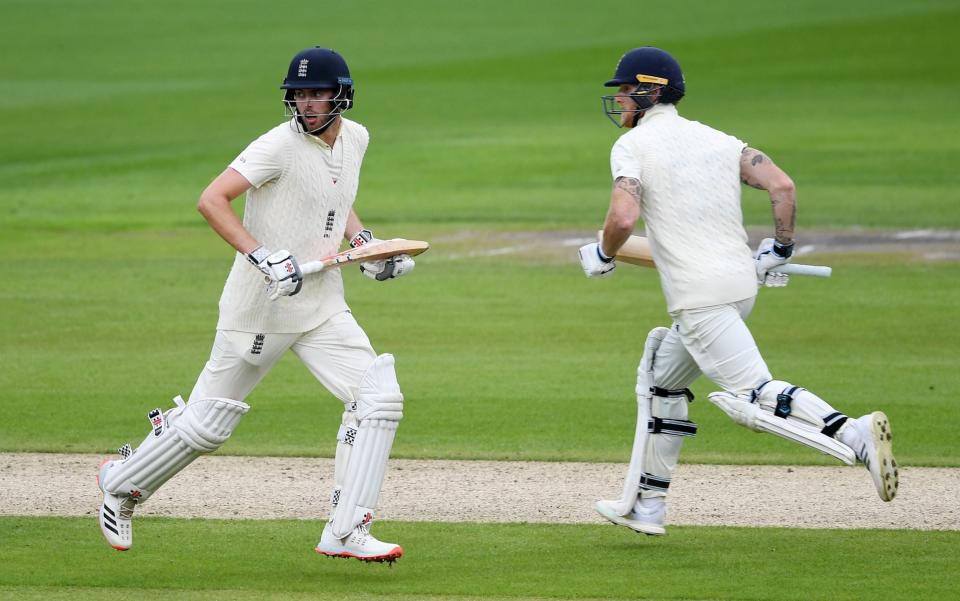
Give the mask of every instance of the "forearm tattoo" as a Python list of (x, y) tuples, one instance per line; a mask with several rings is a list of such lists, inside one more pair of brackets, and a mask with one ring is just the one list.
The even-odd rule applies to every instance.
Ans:
[[(771, 201), (775, 225), (775, 237), (777, 241), (785, 244), (792, 241), (795, 227), (796, 205), (795, 201), (791, 202), (787, 199), (771, 196)], [(784, 216), (779, 214), (781, 206), (784, 202), (788, 202), (791, 206), (789, 214)]]
[(616, 178), (615, 183), (615, 188), (622, 190), (628, 194), (639, 204), (641, 201), (641, 186), (639, 180), (635, 178), (621, 176)]

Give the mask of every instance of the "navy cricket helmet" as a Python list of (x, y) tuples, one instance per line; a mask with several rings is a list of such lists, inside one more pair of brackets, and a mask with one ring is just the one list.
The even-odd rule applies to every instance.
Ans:
[(645, 83), (663, 86), (661, 102), (666, 103), (676, 103), (685, 95), (685, 84), (683, 75), (680, 65), (674, 57), (665, 51), (654, 47), (641, 47), (630, 50), (623, 55), (616, 66), (614, 77), (604, 83), (605, 87), (617, 87), (625, 83), (641, 84)]
[(354, 92), (353, 81), (345, 59), (334, 50), (320, 47), (313, 47), (301, 51), (294, 56), (289, 65), (287, 74), (280, 87), (285, 90), (284, 102), (291, 114), (298, 117), (294, 100), (294, 89), (330, 89), (336, 91), (333, 97), (333, 111), (329, 113), (331, 117), (319, 131), (325, 130), (342, 112), (354, 107)]
[[(645, 111), (657, 103), (675, 104), (685, 95), (685, 83), (680, 64), (666, 51), (653, 47), (640, 47), (628, 51), (622, 56), (617, 64), (613, 78), (605, 82), (605, 87), (618, 87), (626, 83), (634, 86), (629, 96), (636, 104), (637, 108), (624, 108), (617, 102), (617, 95), (606, 95), (601, 97), (604, 113), (619, 127), (623, 127), (624, 123), (613, 116), (627, 114), (633, 115), (628, 123), (629, 128), (636, 126)], [(659, 90), (659, 96), (654, 95)]]

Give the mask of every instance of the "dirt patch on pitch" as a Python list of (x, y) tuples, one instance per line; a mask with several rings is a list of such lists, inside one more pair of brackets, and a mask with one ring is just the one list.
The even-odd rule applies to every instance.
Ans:
[[(836, 254), (885, 254), (902, 256), (904, 260), (920, 262), (960, 261), (960, 230), (917, 229), (913, 230), (891, 230), (832, 229), (828, 230), (803, 230), (798, 237), (798, 247), (796, 253), (797, 257)], [(593, 231), (583, 230), (509, 231), (493, 230), (462, 230), (436, 236), (431, 241), (434, 250), (426, 260), (439, 262), (475, 258), (491, 258), (505, 256), (515, 260), (524, 260), (576, 263), (576, 248), (595, 240)], [(750, 246), (755, 248), (762, 238), (770, 236), (771, 228), (754, 227), (747, 230)]]
[[(878, 498), (865, 468), (824, 467), (681, 465), (675, 474), (668, 514), (669, 524), (800, 527), (813, 528), (889, 528), (960, 530), (960, 468), (902, 468), (899, 497), (887, 504)], [(524, 462), (390, 460), (377, 518), (416, 521), (604, 523), (592, 510), (596, 499), (618, 495), (625, 466), (614, 464)], [(334, 465), (331, 459), (209, 456), (200, 458), (137, 510), (139, 515), (239, 519), (326, 519)], [(95, 477), (100, 455), (0, 454), (0, 515), (59, 516), (95, 516), (100, 497)]]

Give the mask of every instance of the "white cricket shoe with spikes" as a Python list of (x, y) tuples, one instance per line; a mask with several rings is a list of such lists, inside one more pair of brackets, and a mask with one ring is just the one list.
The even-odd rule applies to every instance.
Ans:
[(602, 500), (598, 501), (595, 507), (597, 512), (606, 519), (615, 524), (627, 527), (637, 532), (653, 536), (658, 536), (666, 534), (664, 526), (666, 510), (665, 502), (663, 497), (654, 497), (639, 500), (634, 506), (633, 510), (625, 516), (620, 516), (616, 509), (618, 501)]
[(115, 550), (127, 551), (132, 545), (132, 516), (137, 503), (136, 499), (129, 496), (121, 497), (105, 491), (100, 484), (106, 471), (112, 467), (113, 461), (105, 458), (100, 465), (97, 480), (103, 495), (103, 500), (99, 512), (99, 521), (101, 530), (107, 541)]
[(403, 556), (403, 550), (401, 546), (380, 541), (370, 533), (370, 526), (372, 522), (372, 516), (368, 513), (366, 517), (346, 538), (340, 539), (334, 535), (329, 521), (325, 526), (319, 543), (315, 549), (317, 553), (331, 557), (354, 558), (362, 561), (391, 563)]
[(892, 435), (889, 420), (883, 412), (877, 411), (858, 418), (852, 422), (854, 437), (846, 436), (855, 452), (859, 461), (865, 465), (870, 473), (879, 496), (884, 501), (890, 502), (896, 495), (898, 488), (898, 471), (897, 464), (892, 452)]

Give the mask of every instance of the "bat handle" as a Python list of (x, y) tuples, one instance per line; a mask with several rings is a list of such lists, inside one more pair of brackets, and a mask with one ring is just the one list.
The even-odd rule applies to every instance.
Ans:
[(325, 267), (323, 261), (310, 261), (300, 265), (301, 272), (304, 276), (322, 271)]
[(831, 276), (832, 272), (832, 268), (828, 266), (809, 265), (788, 263), (774, 268), (771, 271), (792, 275), (801, 275), (827, 278)]

